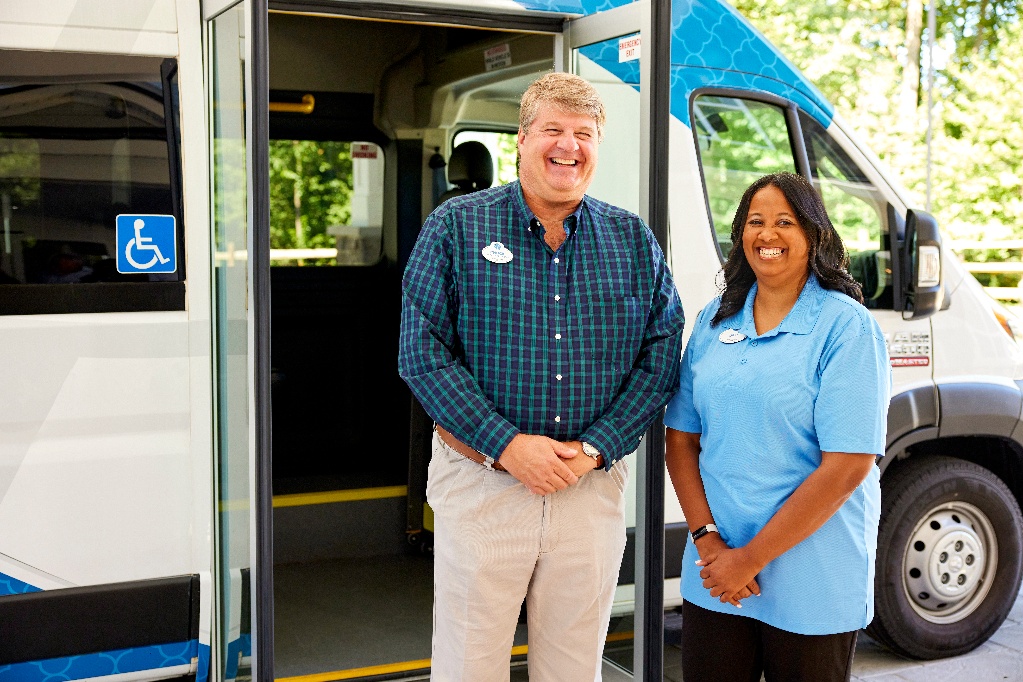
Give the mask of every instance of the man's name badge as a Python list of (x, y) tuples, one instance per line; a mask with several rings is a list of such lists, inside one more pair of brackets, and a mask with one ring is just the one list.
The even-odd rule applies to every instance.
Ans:
[(505, 248), (503, 243), (494, 241), (482, 250), (482, 254), (485, 259), (491, 262), (504, 264), (511, 261), (514, 258), (512, 252)]
[(719, 341), (726, 344), (731, 344), (736, 343), (745, 339), (747, 336), (738, 331), (733, 329), (725, 329), (719, 336)]

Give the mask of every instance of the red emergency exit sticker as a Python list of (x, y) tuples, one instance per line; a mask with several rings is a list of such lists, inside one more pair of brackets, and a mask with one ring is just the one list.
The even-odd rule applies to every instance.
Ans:
[(619, 63), (635, 60), (640, 58), (641, 46), (641, 37), (637, 34), (631, 36), (620, 38), (618, 43), (619, 53)]

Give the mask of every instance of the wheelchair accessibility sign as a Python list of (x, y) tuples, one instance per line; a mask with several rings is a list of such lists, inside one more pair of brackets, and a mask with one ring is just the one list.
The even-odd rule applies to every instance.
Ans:
[(116, 217), (117, 272), (124, 274), (149, 273), (173, 273), (177, 270), (176, 255), (176, 228), (175, 217), (171, 215), (127, 215), (123, 214)]

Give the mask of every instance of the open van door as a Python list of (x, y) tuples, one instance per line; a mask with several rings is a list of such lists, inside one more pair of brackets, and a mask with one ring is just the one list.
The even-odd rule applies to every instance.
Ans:
[[(666, 0), (642, 0), (565, 22), (560, 69), (576, 73), (596, 85), (608, 112), (604, 138), (599, 148), (599, 165), (587, 194), (637, 213), (650, 226), (664, 251), (668, 252), (668, 142), (671, 3)], [(629, 497), (627, 525), (630, 531), (619, 582), (634, 584), (634, 641), (632, 671), (638, 681), (663, 679), (664, 527), (665, 481), (663, 420), (658, 417), (635, 455), (630, 455), (634, 495)], [(620, 584), (617, 602), (629, 586)]]
[(210, 282), (213, 299), (211, 327), (213, 346), (215, 494), (213, 619), (211, 679), (228, 681), (243, 677), (268, 681), (273, 679), (272, 652), (273, 638), (271, 512), (269, 473), (269, 381), (268, 306), (269, 252), (252, 246), (268, 243), (269, 226), (267, 129), (268, 97), (267, 6), (265, 0), (207, 0), (203, 6), (211, 191), (212, 269)]
[[(273, 492), (270, 446), (270, 272), (269, 159), (271, 124), (269, 116), (269, 67), (275, 25), (335, 35), (357, 19), (365, 29), (389, 30), (396, 38), (385, 49), (402, 44), (396, 37), (409, 33), (438, 38), (453, 25), (447, 45), (453, 58), (434, 71), (441, 82), (477, 54), (456, 41), (480, 41), (479, 30), (546, 34), (551, 39), (550, 65), (574, 71), (594, 82), (613, 111), (591, 194), (638, 213), (652, 226), (663, 247), (667, 242), (667, 154), (653, 155), (650, 150), (667, 148), (670, 2), (644, 0), (577, 19), (557, 10), (539, 11), (524, 2), (520, 12), (486, 2), (483, 11), (420, 0), (385, 7), (352, 2), (319, 3), (321, 26), (305, 25), (313, 20), (290, 4), (280, 7), (266, 0), (204, 0), (204, 10), (212, 202), (211, 223), (214, 250), (211, 276), (216, 478), (215, 571), (212, 678), (228, 680), (250, 675), (257, 680), (274, 678)], [(636, 471), (633, 538), (623, 563), (622, 612), (636, 604), (635, 646), (630, 661), (638, 679), (662, 679), (664, 490), (663, 425), (656, 423), (632, 466)], [(420, 222), (420, 208), (422, 135), (438, 134), (452, 122), (405, 118), (398, 112), (384, 123), (383, 143), (398, 167), (392, 187), (401, 186), (405, 200), (392, 223)], [(367, 59), (341, 64), (349, 75), (364, 75)], [(406, 102), (381, 98), (377, 108)], [(382, 670), (363, 666), (356, 674), (363, 676)], [(300, 32), (298, 45), (313, 41), (309, 35)], [(345, 88), (362, 93), (347, 81)]]

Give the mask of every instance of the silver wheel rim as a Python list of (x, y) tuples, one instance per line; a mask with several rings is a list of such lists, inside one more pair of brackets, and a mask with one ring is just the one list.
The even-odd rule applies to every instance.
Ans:
[(976, 610), (984, 600), (990, 590), (997, 567), (997, 539), (992, 525), (986, 514), (972, 504), (957, 501), (939, 505), (926, 513), (913, 529), (906, 547), (902, 564), (903, 585), (909, 603), (916, 613), (929, 622), (940, 624), (949, 624), (963, 620)]

